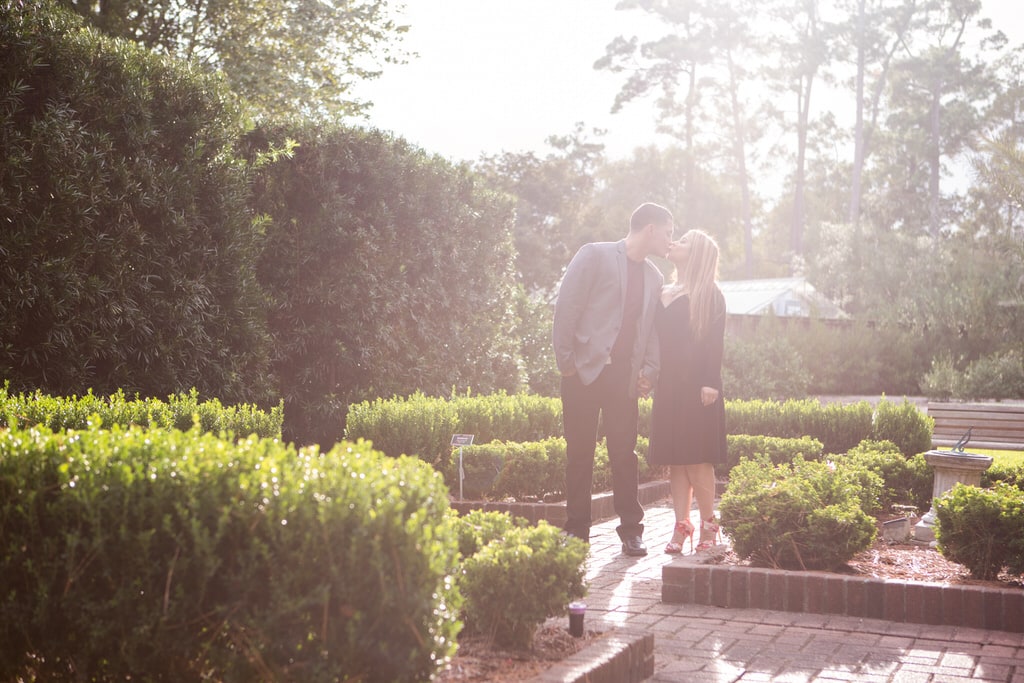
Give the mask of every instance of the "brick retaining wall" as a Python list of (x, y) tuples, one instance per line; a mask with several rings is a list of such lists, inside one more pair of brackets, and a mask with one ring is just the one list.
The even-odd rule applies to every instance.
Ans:
[(808, 571), (792, 571), (721, 565), (703, 565), (683, 557), (662, 568), (662, 602), (669, 603), (841, 615), (901, 622), (966, 627), (1022, 633), (1024, 629), (1024, 589), (994, 588), (970, 585), (944, 585), (912, 581), (881, 579)]
[(654, 675), (654, 634), (618, 628), (533, 679), (531, 683), (638, 683)]

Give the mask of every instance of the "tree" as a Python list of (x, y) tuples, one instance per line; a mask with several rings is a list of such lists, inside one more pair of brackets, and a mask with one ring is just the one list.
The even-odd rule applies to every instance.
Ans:
[(656, 0), (625, 0), (616, 7), (621, 10), (640, 9), (656, 16), (669, 26), (669, 31), (658, 39), (642, 44), (635, 38), (616, 37), (607, 47), (605, 56), (595, 62), (594, 68), (619, 73), (630, 72), (617, 97), (611, 111), (617, 112), (630, 101), (653, 92), (658, 94), (660, 128), (678, 138), (687, 157), (683, 183), (684, 197), (676, 221), (684, 230), (695, 226), (690, 209), (695, 193), (693, 182), (696, 173), (697, 141), (701, 127), (699, 120), (704, 114), (702, 107), (702, 82), (700, 75), (714, 59), (710, 12), (712, 3), (707, 0), (675, 0), (668, 2)]
[(162, 0), (58, 0), (105, 34), (131, 40), (155, 51), (195, 61), (209, 69), (223, 72), (231, 89), (245, 97), (261, 113), (278, 115), (301, 114), (308, 117), (325, 118), (364, 113), (369, 104), (352, 99), (350, 92), (353, 82), (378, 77), (381, 63), (402, 60), (402, 54), (392, 51), (391, 44), (409, 28), (393, 20), (387, 0)]
[(703, 194), (709, 174), (729, 175), (728, 184), (734, 185), (740, 197), (741, 224), (743, 232), (743, 273), (753, 275), (754, 194), (747, 159), (751, 143), (756, 143), (762, 131), (753, 121), (752, 110), (759, 109), (748, 102), (743, 92), (755, 77), (743, 64), (757, 62), (762, 46), (751, 28), (758, 11), (756, 4), (738, 0), (726, 3), (703, 0), (676, 0), (664, 3), (653, 0), (634, 0), (620, 3), (618, 9), (641, 9), (661, 19), (669, 29), (664, 36), (642, 44), (635, 38), (618, 37), (606, 47), (606, 55), (595, 63), (595, 68), (630, 74), (615, 100), (614, 111), (633, 99), (653, 92), (659, 95), (657, 102), (662, 130), (679, 139), (683, 146), (672, 154), (685, 154), (677, 221), (683, 231), (691, 227), (709, 228), (708, 217), (697, 208), (707, 199)]
[(915, 14), (907, 38), (901, 43), (888, 88), (886, 127), (878, 131), (878, 145), (875, 150), (873, 203), (870, 208), (873, 223), (883, 229), (899, 229), (915, 234), (927, 234), (936, 242), (955, 214), (957, 196), (943, 192), (942, 181), (949, 176), (948, 162), (970, 148), (972, 139), (982, 126), (982, 112), (995, 89), (992, 70), (985, 57), (985, 51), (1001, 49), (1006, 39), (999, 34), (983, 37), (970, 52), (967, 44), (975, 29), (990, 30), (990, 21), (977, 19), (981, 4), (976, 0), (930, 0)]
[[(474, 164), (474, 169), (493, 187), (514, 197), (516, 202), (515, 227), (516, 267), (519, 280), (529, 294), (549, 298), (557, 284), (566, 265), (582, 243), (592, 240), (598, 218), (590, 206), (596, 187), (595, 180), (596, 172), (604, 160), (602, 143), (591, 141), (582, 124), (577, 124), (573, 132), (563, 136), (551, 136), (547, 141), (553, 151), (542, 157), (532, 152), (517, 153), (507, 152), (494, 156), (485, 156)], [(598, 138), (602, 131), (591, 131)]]
[(865, 164), (870, 154), (872, 133), (877, 127), (882, 95), (886, 87), (894, 56), (903, 43), (912, 18), (917, 6), (915, 0), (869, 0), (852, 0), (855, 5), (845, 7), (850, 20), (839, 24), (837, 45), (840, 53), (850, 49), (856, 66), (853, 85), (855, 111), (854, 138), (854, 155), (851, 172), (847, 219), (859, 235)]
[(793, 172), (792, 207), (789, 248), (796, 257), (804, 254), (804, 234), (806, 226), (806, 179), (808, 138), (811, 128), (812, 95), (821, 68), (829, 59), (827, 29), (820, 15), (819, 0), (776, 0), (767, 7), (769, 17), (780, 25), (789, 27), (788, 31), (775, 33), (772, 41), (775, 54), (772, 62), (779, 65), (766, 71), (778, 84), (778, 88), (789, 92), (795, 99), (796, 118), (792, 125), (796, 138), (796, 153)]
[(285, 437), (300, 443), (332, 444), (343, 435), (347, 406), (356, 401), (422, 391), (431, 395), (448, 395), (453, 389), (483, 392), (521, 389), (523, 380), (517, 356), (519, 342), (514, 336), (516, 306), (512, 234), (512, 206), (508, 198), (486, 188), (465, 165), (455, 166), (385, 133), (307, 122), (258, 127), (244, 142), (253, 153), (293, 140), (298, 144), (293, 155), (261, 168), (254, 191), (255, 212), (265, 217), (266, 247), (257, 264), (257, 276), (269, 299), (269, 326), (275, 341), (274, 369), (285, 406)]

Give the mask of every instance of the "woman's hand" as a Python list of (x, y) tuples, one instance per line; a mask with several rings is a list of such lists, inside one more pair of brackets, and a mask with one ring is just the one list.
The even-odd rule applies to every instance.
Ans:
[(704, 407), (711, 405), (717, 401), (719, 394), (718, 390), (714, 388), (705, 386), (701, 388), (701, 402)]

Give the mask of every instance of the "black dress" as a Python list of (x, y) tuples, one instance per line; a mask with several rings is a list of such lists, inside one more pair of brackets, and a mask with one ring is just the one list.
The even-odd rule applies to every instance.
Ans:
[[(660, 373), (653, 399), (650, 442), (647, 458), (650, 465), (673, 465), (726, 462), (725, 413), (721, 374), (726, 314), (724, 296), (716, 287), (714, 312), (709, 328), (701, 340), (694, 340), (689, 321), (689, 295), (682, 295), (673, 300), (667, 307), (660, 303), (655, 322), (660, 348)], [(719, 399), (709, 406), (702, 406), (700, 394), (704, 385), (719, 390)]]

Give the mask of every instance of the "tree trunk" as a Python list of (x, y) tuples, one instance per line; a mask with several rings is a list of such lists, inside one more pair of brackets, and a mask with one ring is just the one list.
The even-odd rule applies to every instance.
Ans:
[(745, 130), (740, 110), (738, 95), (738, 87), (732, 51), (729, 47), (726, 52), (730, 82), (730, 99), (732, 111), (733, 127), (734, 150), (741, 193), (741, 217), (743, 222), (744, 238), (744, 276), (748, 279), (753, 276), (753, 234), (752, 215), (749, 185), (749, 178), (745, 161)]
[(862, 179), (865, 156), (864, 105), (864, 87), (866, 55), (865, 38), (865, 8), (866, 0), (859, 0), (858, 9), (856, 42), (857, 46), (856, 101), (856, 113), (854, 135), (854, 160), (851, 175), (851, 189), (848, 219), (854, 228), (855, 244), (859, 243), (860, 223), (860, 208), (862, 188)]

